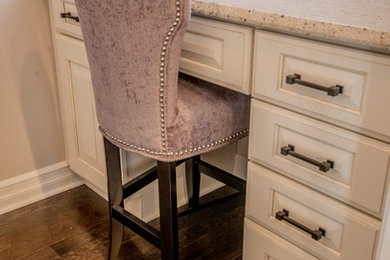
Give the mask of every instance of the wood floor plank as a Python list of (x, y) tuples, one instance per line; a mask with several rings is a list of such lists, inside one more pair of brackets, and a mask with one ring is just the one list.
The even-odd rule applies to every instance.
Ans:
[(48, 260), (46, 259), (55, 260), (61, 260), (62, 258), (55, 253), (50, 247), (44, 247), (46, 248), (42, 248), (22, 258), (22, 260)]
[[(91, 259), (98, 260), (107, 258), (109, 223), (107, 202), (84, 185), (71, 190), (11, 212), (0, 215), (0, 259), (9, 260), (30, 259), (35, 260), (56, 259)], [(241, 259), (243, 221), (245, 198), (244, 194), (227, 201), (183, 217), (179, 219), (179, 248), (180, 259), (223, 259), (232, 260)], [(160, 250), (130, 230), (126, 228), (119, 257), (121, 259), (155, 260), (160, 259)], [(232, 190), (228, 188), (223, 188), (202, 198), (202, 203), (230, 194)], [(156, 227), (160, 227), (157, 219), (150, 223)]]

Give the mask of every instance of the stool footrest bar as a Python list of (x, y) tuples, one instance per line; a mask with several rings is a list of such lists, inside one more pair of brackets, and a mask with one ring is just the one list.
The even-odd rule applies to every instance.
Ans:
[[(139, 176), (130, 181), (124, 185), (123, 186), (123, 195), (124, 199), (125, 199), (132, 195), (143, 188), (157, 179), (157, 166), (155, 166)], [(176, 162), (176, 166), (178, 166), (184, 162), (185, 162), (185, 160), (181, 160), (181, 161)]]
[(199, 161), (200, 172), (229, 186), (243, 193), (245, 193), (246, 189), (246, 181), (227, 172), (214, 166), (203, 161)]
[(124, 225), (129, 228), (142, 237), (157, 247), (160, 248), (161, 240), (161, 236), (160, 231), (156, 229), (147, 223), (143, 222), (143, 221), (132, 214), (124, 210), (122, 207), (118, 206), (113, 206), (112, 209), (112, 217), (119, 221), (120, 222)]
[(196, 208), (192, 209), (187, 209), (182, 211), (178, 213), (178, 218), (180, 218), (198, 211), (201, 211), (208, 208), (215, 206), (219, 204), (230, 200), (242, 194), (241, 192), (237, 192), (226, 196), (209, 202), (199, 205)]
[(139, 176), (133, 179), (124, 185), (123, 186), (123, 198), (125, 199), (132, 195), (143, 188), (157, 179), (157, 166), (155, 166)]

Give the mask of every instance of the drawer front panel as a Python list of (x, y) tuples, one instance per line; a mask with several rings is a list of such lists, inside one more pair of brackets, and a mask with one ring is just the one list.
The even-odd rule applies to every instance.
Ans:
[[(390, 80), (390, 58), (381, 55), (369, 54), (365, 52), (291, 37), (265, 32), (257, 31), (255, 35), (255, 54), (253, 83), (253, 95), (259, 98), (269, 98), (287, 106), (294, 106), (309, 114), (323, 119), (332, 120), (341, 125), (355, 129), (360, 129), (386, 136), (390, 136), (390, 118), (385, 111), (389, 111), (390, 105), (387, 100), (390, 95), (388, 84)], [(342, 93), (338, 94), (326, 91), (329, 87), (338, 88)], [(325, 89), (318, 88), (318, 85), (327, 88)], [(300, 81), (298, 76), (293, 76), (296, 74), (300, 75)]]
[(244, 242), (243, 259), (246, 260), (313, 260), (319, 259), (312, 256), (301, 249), (295, 246), (271, 232), (250, 220), (245, 218), (244, 237)]
[[(247, 186), (248, 184), (246, 212), (247, 217), (269, 228), (284, 238), (299, 246), (320, 259), (345, 259), (366, 260), (374, 258), (376, 242), (380, 228), (379, 221), (342, 204), (278, 174), (253, 163), (249, 163)], [(317, 242), (308, 232), (324, 230), (324, 234)], [(276, 218), (284, 210), (288, 211), (288, 221), (284, 218)], [(291, 224), (293, 220), (303, 227)]]
[(60, 32), (64, 33), (69, 34), (80, 39), (82, 38), (81, 29), (79, 23), (74, 19), (61, 17), (61, 14), (64, 13), (68, 14), (74, 17), (78, 17), (77, 11), (75, 3), (75, 0), (49, 0), (51, 12), (51, 20), (54, 25), (54, 29)]
[(250, 93), (249, 85), (252, 38), (252, 29), (245, 27), (192, 16), (184, 40), (180, 63), (180, 70), (185, 73), (195, 76), (214, 83), (246, 94)]
[[(321, 191), (329, 195), (351, 204), (379, 217), (382, 211), (384, 194), (389, 163), (390, 147), (384, 144), (348, 131), (308, 118), (260, 101), (252, 100), (250, 144), (250, 158)], [(316, 162), (307, 161), (302, 155)]]

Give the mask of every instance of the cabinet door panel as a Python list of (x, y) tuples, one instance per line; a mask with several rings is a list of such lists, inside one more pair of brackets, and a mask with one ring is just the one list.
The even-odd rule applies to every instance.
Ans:
[(63, 120), (63, 126), (66, 146), (67, 158), (71, 168), (74, 171), (91, 184), (103, 192), (106, 190), (106, 184), (105, 163), (103, 137), (98, 130), (98, 125), (96, 117), (94, 100), (89, 67), (83, 42), (67, 37), (60, 35), (56, 35), (57, 59), (57, 65), (59, 81), (59, 90)]

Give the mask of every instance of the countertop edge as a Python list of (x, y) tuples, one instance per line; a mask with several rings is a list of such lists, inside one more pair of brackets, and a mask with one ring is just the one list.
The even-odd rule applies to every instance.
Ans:
[(360, 49), (390, 55), (390, 32), (387, 32), (364, 28), (356, 27), (345, 25), (318, 21), (276, 14), (221, 5), (213, 3), (207, 3), (194, 0), (191, 7), (193, 15), (208, 17), (232, 22), (261, 29), (284, 33), (301, 37), (318, 40), (330, 43), (337, 44)]

